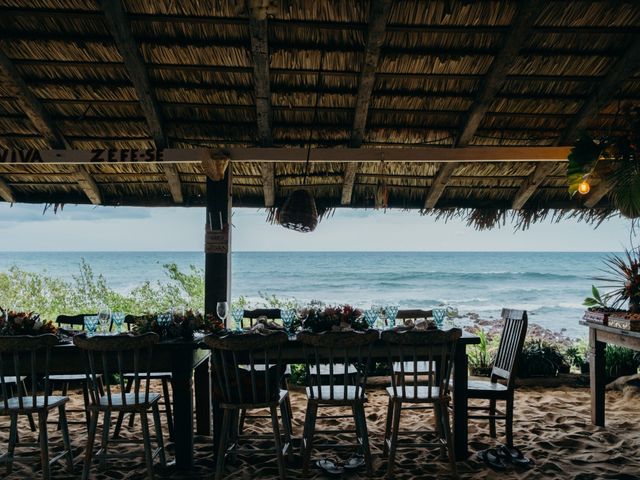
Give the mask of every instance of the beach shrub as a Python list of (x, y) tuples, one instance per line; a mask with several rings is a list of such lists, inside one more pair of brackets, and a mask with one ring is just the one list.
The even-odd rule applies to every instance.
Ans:
[(519, 362), (518, 375), (523, 378), (539, 376), (556, 376), (558, 373), (567, 362), (563, 356), (560, 344), (539, 338), (533, 338), (529, 337), (525, 341)]
[(608, 378), (613, 379), (623, 376), (630, 375), (637, 373), (640, 362), (640, 355), (628, 348), (614, 345), (607, 345), (605, 351), (605, 371)]
[(565, 350), (564, 355), (566, 360), (571, 366), (575, 367), (579, 370), (582, 371), (587, 363), (588, 365), (588, 347), (587, 343), (583, 340), (577, 340), (574, 344), (570, 346)]
[(474, 332), (480, 340), (480, 344), (470, 345), (468, 348), (468, 362), (472, 375), (481, 376), (489, 376), (491, 371), (494, 353), (497, 349), (497, 345), (499, 341), (497, 336), (490, 338), (482, 328), (478, 327)]

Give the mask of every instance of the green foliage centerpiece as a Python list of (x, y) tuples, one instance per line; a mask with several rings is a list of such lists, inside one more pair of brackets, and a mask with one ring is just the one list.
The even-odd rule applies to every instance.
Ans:
[(134, 331), (141, 334), (149, 332), (153, 332), (170, 339), (175, 339), (180, 338), (188, 340), (193, 339), (195, 332), (209, 334), (222, 333), (225, 328), (223, 323), (213, 314), (202, 315), (200, 312), (195, 312), (192, 310), (188, 310), (182, 315), (174, 314), (171, 322), (165, 328), (158, 324), (158, 315), (148, 313), (135, 318)]

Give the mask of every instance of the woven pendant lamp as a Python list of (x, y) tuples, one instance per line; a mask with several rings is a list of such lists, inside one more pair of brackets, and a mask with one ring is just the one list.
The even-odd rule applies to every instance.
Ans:
[(286, 228), (305, 233), (314, 231), (318, 222), (318, 215), (315, 200), (313, 196), (309, 190), (303, 188), (295, 190), (290, 194), (276, 214), (278, 223)]
[[(318, 223), (318, 213), (314, 197), (308, 188), (303, 187), (295, 190), (289, 195), (282, 206), (276, 212), (276, 221), (282, 226), (286, 228), (305, 233), (314, 231)], [(306, 186), (314, 127), (317, 121), (317, 117), (320, 94), (324, 56), (324, 51), (320, 59), (320, 67), (318, 71), (316, 99), (314, 111), (314, 117), (312, 127), (309, 136), (303, 184)]]

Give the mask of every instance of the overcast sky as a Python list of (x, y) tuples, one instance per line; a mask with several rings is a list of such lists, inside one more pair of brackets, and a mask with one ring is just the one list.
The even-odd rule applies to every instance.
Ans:
[[(232, 239), (234, 251), (292, 251), (299, 250), (322, 251), (384, 251), (389, 250), (424, 251), (619, 251), (629, 243), (629, 221), (618, 218), (611, 220), (597, 228), (571, 221), (554, 224), (547, 222), (533, 226), (530, 230), (514, 232), (513, 225), (508, 225), (491, 231), (479, 232), (459, 221), (437, 222), (432, 217), (421, 217), (418, 212), (386, 211), (338, 210), (334, 216), (324, 219), (312, 234), (301, 234), (267, 223), (265, 210), (234, 209)], [(203, 247), (204, 225), (204, 208), (141, 208), (77, 206), (67, 205), (55, 215), (51, 210), (44, 213), (41, 205), (10, 205), (0, 202), (0, 251), (201, 251)]]

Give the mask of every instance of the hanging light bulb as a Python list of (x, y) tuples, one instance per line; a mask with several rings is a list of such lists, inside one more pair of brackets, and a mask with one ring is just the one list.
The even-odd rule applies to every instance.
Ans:
[(580, 194), (585, 195), (589, 193), (590, 191), (590, 185), (586, 179), (585, 178), (578, 186), (578, 191)]

